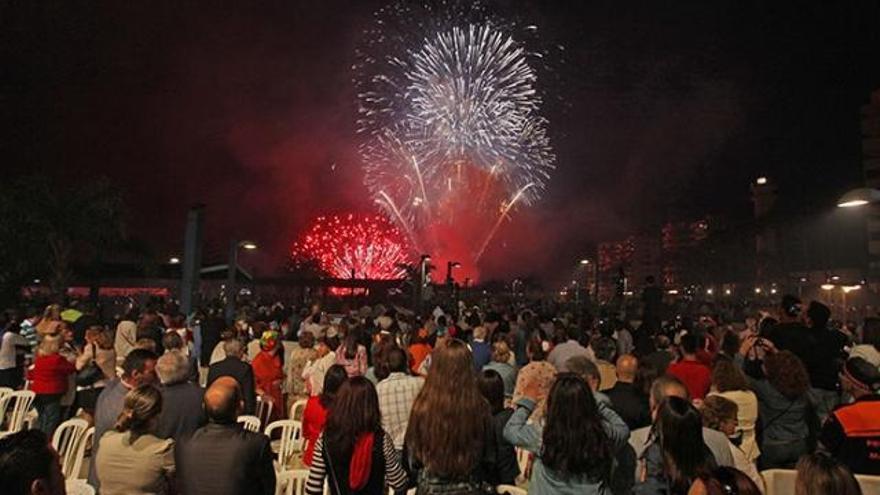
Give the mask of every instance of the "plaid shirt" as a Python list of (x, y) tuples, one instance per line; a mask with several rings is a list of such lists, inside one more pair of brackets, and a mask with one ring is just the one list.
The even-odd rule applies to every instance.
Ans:
[(393, 372), (376, 386), (378, 396), (383, 428), (391, 437), (397, 450), (402, 450), (412, 405), (424, 383), (424, 378), (409, 376), (400, 372)]

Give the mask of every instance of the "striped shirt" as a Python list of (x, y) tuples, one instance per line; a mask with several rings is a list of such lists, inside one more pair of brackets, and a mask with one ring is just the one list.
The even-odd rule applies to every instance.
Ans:
[(402, 450), (412, 406), (424, 383), (424, 379), (420, 377), (412, 377), (400, 372), (394, 372), (377, 384), (376, 388), (382, 420), (382, 428), (393, 438), (394, 446), (397, 450)]
[[(385, 468), (385, 485), (396, 490), (403, 490), (407, 485), (407, 476), (401, 465), (399, 455), (394, 449), (393, 441), (387, 433), (383, 433), (383, 453)], [(309, 476), (305, 488), (306, 495), (323, 495), (325, 478), (327, 478), (327, 470), (322, 435), (318, 440), (315, 447), (311, 465), (309, 471)], [(348, 486), (348, 479), (343, 480), (335, 480), (337, 484)], [(328, 486), (334, 486), (333, 480), (328, 480)], [(331, 493), (336, 492), (331, 489)]]

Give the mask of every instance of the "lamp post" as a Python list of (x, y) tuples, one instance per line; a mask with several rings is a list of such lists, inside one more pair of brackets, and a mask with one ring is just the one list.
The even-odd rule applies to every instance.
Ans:
[(238, 254), (240, 249), (243, 249), (251, 251), (257, 249), (258, 246), (252, 241), (242, 241), (232, 240), (229, 247), (228, 266), (228, 270), (226, 288), (226, 301), (224, 315), (227, 324), (231, 324), (234, 318), (235, 306), (236, 280)]
[(880, 190), (864, 187), (851, 190), (841, 196), (836, 205), (841, 208), (850, 208), (864, 206), (872, 203), (876, 203), (880, 202)]
[(585, 267), (591, 265), (592, 265), (593, 282), (593, 286), (592, 290), (595, 303), (598, 308), (599, 302), (599, 276), (598, 263), (586, 258), (579, 260), (580, 265)]
[(419, 316), (421, 313), (422, 301), (424, 288), (428, 271), (428, 267), (431, 257), (429, 254), (423, 254), (420, 256), (419, 269), (419, 274), (414, 293), (415, 299), (413, 308)]
[(456, 261), (447, 261), (446, 283), (451, 287), (454, 280), (452, 275), (453, 269), (461, 267), (461, 263)]

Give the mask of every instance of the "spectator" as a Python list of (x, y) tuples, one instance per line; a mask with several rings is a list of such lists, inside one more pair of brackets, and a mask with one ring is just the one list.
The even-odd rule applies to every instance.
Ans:
[(615, 452), (625, 445), (628, 429), (623, 421), (607, 406), (595, 400), (593, 393), (581, 377), (572, 373), (561, 373), (553, 385), (547, 403), (547, 413), (543, 428), (526, 422), (535, 405), (533, 388), (526, 389), (524, 398), (517, 403), (517, 408), (504, 430), (504, 436), (511, 443), (532, 452), (536, 457), (533, 465), (529, 488), (532, 493), (595, 494), (605, 493), (603, 485), (610, 484)]
[[(738, 421), (737, 420), (738, 408), (736, 403), (718, 395), (709, 395), (703, 403), (701, 411), (704, 426), (723, 433), (730, 438), (736, 434)], [(744, 473), (756, 483), (760, 485), (762, 481), (759, 473), (753, 460), (749, 459), (744, 451), (734, 443), (729, 442), (732, 457), (737, 469)]]
[(335, 351), (338, 346), (336, 339), (332, 339), (327, 337), (323, 337), (318, 340), (318, 344), (316, 350), (316, 359), (305, 366), (302, 376), (306, 384), (306, 388), (311, 396), (319, 395), (323, 386), (324, 376), (327, 371), (336, 361), (336, 355)]
[(771, 341), (777, 350), (789, 350), (805, 362), (810, 350), (809, 338), (811, 334), (802, 322), (802, 303), (800, 299), (791, 295), (786, 295), (781, 299), (780, 310), (780, 321), (775, 325), (765, 326), (762, 320), (762, 332), (761, 336)]
[(407, 376), (408, 362), (406, 354), (402, 349), (395, 347), (387, 352), (386, 364), (390, 372), (387, 378), (380, 381), (376, 387), (382, 419), (382, 426), (385, 432), (389, 434), (394, 443), (395, 449), (399, 451), (403, 450), (404, 440), (413, 404), (424, 384), (424, 378), (415, 376)]
[(865, 319), (863, 329), (861, 344), (854, 346), (851, 351), (849, 357), (860, 357), (874, 366), (880, 369), (880, 318), (872, 317)]
[(503, 484), (514, 485), (516, 477), (520, 474), (516, 452), (513, 445), (505, 439), (503, 433), (505, 426), (513, 414), (513, 410), (504, 406), (505, 396), (503, 378), (495, 370), (485, 369), (478, 377), (478, 385), (481, 392), (488, 402), (490, 406), (492, 417), (493, 440), (497, 454), (498, 471), (489, 474), (488, 482), (493, 485)]
[(267, 330), (262, 333), (259, 341), (260, 351), (251, 363), (257, 393), (263, 400), (273, 404), (270, 420), (281, 419), (284, 415), (284, 403), (282, 393), (282, 383), (284, 378), (283, 367), (283, 348), (279, 340), (279, 335), (277, 331)]
[(880, 395), (876, 395), (880, 387), (880, 371), (866, 360), (856, 357), (846, 361), (841, 374), (841, 381), (844, 393), (853, 397), (854, 402), (837, 408), (823, 425), (820, 436), (821, 445), (830, 453), (849, 467), (854, 473), (874, 475), (880, 475)]
[(356, 376), (344, 382), (340, 389), (334, 405), (328, 415), (326, 428), (316, 445), (305, 489), (308, 495), (320, 495), (324, 493), (324, 478), (329, 478), (330, 493), (334, 495), (353, 493), (368, 495), (385, 495), (386, 485), (393, 489), (404, 489), (407, 483), (407, 476), (401, 466), (399, 454), (395, 451), (392, 437), (382, 429), (378, 399), (374, 386), (364, 376)]
[(244, 347), (241, 341), (235, 337), (224, 341), (223, 346), (226, 358), (209, 366), (207, 382), (208, 388), (218, 378), (222, 376), (229, 376), (235, 379), (240, 385), (244, 400), (244, 414), (253, 415), (256, 408), (255, 380), (252, 367), (242, 360), (244, 353)]
[(269, 438), (262, 434), (246, 430), (237, 423), (237, 418), (243, 411), (244, 401), (240, 384), (231, 376), (220, 376), (205, 391), (204, 408), (209, 423), (195, 432), (191, 438), (176, 449), (176, 463), (178, 471), (178, 492), (190, 495), (274, 495), (276, 484), (272, 453)]
[(118, 323), (116, 328), (114, 348), (117, 360), (121, 363), (131, 350), (134, 349), (137, 341), (137, 326), (135, 322), (127, 318), (122, 320)]
[(599, 371), (600, 379), (598, 390), (603, 392), (613, 387), (617, 380), (616, 370), (613, 364), (617, 348), (614, 340), (608, 337), (600, 337), (595, 339), (591, 346), (595, 354), (595, 363)]
[(95, 459), (97, 476), (100, 482), (102, 495), (156, 494), (166, 493), (174, 473), (174, 439), (161, 439), (155, 435), (159, 415), (163, 406), (162, 394), (150, 385), (144, 385), (131, 390), (126, 394), (123, 409), (116, 423), (114, 430), (107, 432), (100, 440), (100, 449)]
[[(20, 324), (20, 335), (26, 340), (27, 344), (25, 352), (25, 362), (30, 363), (34, 360), (34, 353), (37, 347), (38, 341), (37, 325), (41, 319), (41, 313), (34, 307), (30, 306), (25, 309), (25, 317)], [(21, 378), (23, 383), (23, 373)]]
[(62, 397), (68, 389), (69, 383), (68, 379), (75, 371), (75, 366), (59, 354), (61, 338), (58, 334), (50, 334), (44, 336), (38, 348), (34, 366), (29, 372), (29, 378), (32, 382), (30, 388), (36, 395), (34, 405), (38, 413), (37, 428), (50, 436), (61, 421), (61, 401)]
[(332, 365), (325, 375), (321, 394), (309, 398), (303, 413), (302, 424), (303, 437), (306, 442), (303, 457), (303, 461), (306, 466), (310, 466), (315, 445), (324, 428), (329, 411), (332, 406), (340, 386), (348, 379), (345, 369), (340, 365)]
[(707, 475), (697, 479), (689, 491), (689, 495), (760, 495), (762, 492), (763, 480), (757, 482), (741, 471), (730, 467), (722, 466), (717, 468)]
[(199, 380), (199, 374), (198, 363), (195, 357), (190, 354), (189, 350), (185, 344), (184, 338), (176, 331), (168, 331), (163, 335), (162, 342), (165, 353), (173, 352), (178, 353), (186, 359), (188, 366), (186, 381), (187, 380), (197, 384)]
[(60, 464), (58, 454), (50, 444), (46, 434), (39, 430), (25, 430), (0, 438), (0, 484), (5, 495), (65, 495), (65, 481)]
[(527, 342), (526, 351), (529, 361), (518, 373), (512, 401), (516, 403), (522, 396), (524, 389), (535, 383), (534, 392), (536, 396), (536, 406), (529, 420), (540, 421), (543, 417), (545, 409), (546, 398), (555, 379), (556, 368), (545, 360), (546, 354), (542, 340), (535, 334)]
[[(155, 368), (157, 360), (156, 355), (148, 350), (140, 349), (132, 349), (128, 354), (122, 364), (123, 375), (110, 381), (99, 396), (96, 405), (93, 443), (92, 448), (93, 456), (96, 456), (99, 451), (100, 440), (104, 433), (112, 429), (123, 409), (126, 395), (129, 391), (140, 386), (153, 384), (156, 380)], [(96, 463), (90, 463), (89, 483), (97, 489), (101, 488), (94, 469)]]
[(20, 325), (14, 322), (10, 322), (5, 328), (0, 336), (0, 387), (6, 387), (14, 389), (20, 389), (24, 382), (24, 360), (20, 358), (26, 353), (31, 351), (28, 340), (24, 336), (20, 335)]
[(758, 400), (756, 394), (750, 390), (748, 379), (732, 360), (718, 360), (712, 371), (712, 387), (709, 396), (719, 396), (736, 403), (738, 412), (737, 419), (738, 425), (735, 434), (736, 439), (731, 441), (738, 444), (749, 460), (753, 462), (757, 459), (760, 453), (756, 439), (756, 424), (758, 417)]
[(822, 495), (826, 494), (843, 495), (862, 495), (862, 490), (852, 473), (845, 465), (835, 458), (824, 453), (814, 453), (802, 457), (798, 462), (796, 467), (797, 473), (795, 484), (795, 495)]
[(651, 424), (648, 396), (635, 383), (638, 366), (638, 361), (634, 356), (627, 354), (617, 358), (616, 369), (617, 380), (614, 386), (605, 392), (611, 402), (611, 407), (626, 423), (631, 430), (647, 426)]
[(755, 337), (750, 337), (744, 344), (742, 352), (747, 357), (755, 355), (750, 351), (758, 345), (766, 349), (767, 354), (765, 360), (751, 359), (746, 364), (746, 370), (750, 377), (750, 384), (758, 399), (762, 433), (759, 439), (761, 452), (760, 463), (762, 469), (777, 468), (792, 468), (800, 456), (807, 452), (810, 434), (810, 425), (814, 422), (808, 398), (809, 386), (809, 377), (803, 364), (794, 353), (787, 351), (776, 352), (771, 342)]
[(644, 470), (639, 479), (643, 480), (635, 486), (633, 494), (658, 494), (683, 495), (688, 494), (691, 486), (697, 479), (707, 477), (716, 467), (716, 461), (711, 451), (704, 441), (701, 415), (688, 400), (674, 396), (669, 396), (658, 407), (654, 427), (657, 441), (652, 443), (644, 453)]
[(289, 398), (289, 402), (293, 403), (297, 400), (309, 397), (302, 374), (307, 363), (316, 359), (317, 355), (315, 348), (315, 340), (311, 332), (303, 332), (299, 337), (297, 345), (292, 352), (287, 363), (287, 389)]
[(481, 325), (474, 328), (473, 333), (473, 340), (470, 345), (473, 356), (475, 369), (480, 370), (491, 361), (491, 345), (486, 340), (488, 331), (486, 327)]
[(189, 380), (189, 375), (191, 368), (191, 363), (182, 353), (170, 351), (161, 356), (156, 363), (156, 372), (161, 383), (162, 401), (164, 405), (158, 420), (157, 437), (165, 439), (171, 438), (177, 443), (190, 437), (197, 429), (205, 424), (206, 420), (204, 415), (203, 404), (204, 391), (201, 387)]
[(510, 363), (512, 357), (512, 353), (507, 343), (504, 340), (493, 343), (492, 348), (491, 361), (484, 366), (482, 370), (492, 370), (498, 373), (502, 378), (504, 385), (505, 396), (509, 398), (513, 396), (514, 391), (517, 378), (517, 370), (515, 366)]
[(365, 346), (358, 343), (358, 332), (352, 329), (345, 337), (343, 342), (336, 351), (336, 363), (344, 366), (350, 378), (356, 376), (362, 376), (366, 373), (367, 367), (367, 352)]
[(422, 472), (418, 475), (418, 491), (425, 493), (434, 493), (448, 488), (467, 493), (479, 490), (488, 474), (495, 471), (490, 409), (477, 387), (473, 356), (464, 342), (456, 339), (450, 339), (434, 348), (430, 370), (422, 390), (414, 402), (405, 440), (406, 449), (409, 454), (407, 461), (414, 470)]
[(671, 344), (670, 339), (665, 335), (657, 335), (654, 340), (655, 340), (656, 350), (655, 350), (644, 357), (643, 361), (655, 368), (660, 375), (666, 374), (668, 367), (675, 358), (674, 353), (669, 349)]
[(694, 399), (703, 399), (708, 391), (711, 383), (711, 370), (704, 364), (699, 361), (697, 357), (697, 353), (699, 340), (697, 336), (692, 334), (686, 334), (681, 337), (680, 345), (682, 353), (682, 358), (668, 367), (667, 373), (679, 379), (687, 386), (690, 396)]
[(421, 328), (416, 331), (409, 345), (408, 350), (411, 357), (410, 368), (414, 374), (418, 374), (418, 371), (422, 363), (432, 351), (432, 348), (428, 341), (427, 329)]
[(811, 386), (811, 401), (815, 406), (815, 410), (820, 422), (824, 421), (840, 400), (838, 389), (839, 385), (839, 374), (845, 353), (843, 349), (846, 344), (846, 340), (840, 332), (827, 328), (831, 313), (828, 307), (816, 301), (812, 301), (808, 307), (807, 314), (807, 322), (809, 326), (809, 338), (810, 344), (807, 350), (807, 356), (804, 362), (808, 372)]
[(590, 359), (585, 356), (573, 356), (566, 364), (566, 368), (571, 372), (581, 377), (588, 385), (593, 392), (597, 399), (610, 405), (610, 401), (604, 393), (598, 392), (598, 388), (601, 380), (600, 373), (595, 363)]
[(77, 402), (84, 415), (90, 422), (93, 418), (97, 399), (110, 380), (116, 379), (116, 355), (113, 345), (113, 336), (108, 330), (100, 326), (92, 326), (85, 331), (85, 345), (82, 352), (77, 358), (75, 364), (77, 371), (81, 371), (93, 362), (101, 372), (101, 376), (96, 381), (80, 388), (77, 392)]
[(556, 368), (557, 372), (561, 372), (570, 371), (565, 367), (567, 362), (571, 357), (578, 356), (584, 356), (592, 360), (596, 358), (590, 350), (582, 346), (578, 341), (579, 333), (576, 327), (570, 327), (564, 331), (565, 341), (557, 344), (552, 350), (547, 357), (547, 361)]

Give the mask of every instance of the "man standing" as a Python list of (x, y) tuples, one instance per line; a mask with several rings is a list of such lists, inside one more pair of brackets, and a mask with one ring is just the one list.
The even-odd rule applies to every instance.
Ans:
[(200, 427), (204, 425), (206, 421), (203, 408), (203, 400), (204, 392), (202, 388), (188, 380), (191, 363), (181, 352), (170, 351), (162, 355), (157, 362), (156, 371), (162, 384), (161, 390), (163, 401), (163, 405), (159, 420), (156, 436), (163, 439), (172, 438), (177, 443), (189, 437)]
[(205, 393), (204, 406), (209, 424), (197, 430), (190, 439), (178, 445), (175, 454), (178, 477), (178, 492), (190, 495), (274, 495), (276, 482), (270, 441), (265, 435), (244, 430), (237, 420), (244, 406), (241, 388), (235, 378), (223, 376), (214, 381)]
[(711, 384), (711, 370), (697, 358), (698, 344), (699, 340), (697, 336), (692, 334), (686, 334), (681, 337), (680, 344), (682, 353), (682, 357), (678, 362), (671, 364), (668, 368), (667, 373), (677, 378), (686, 385), (690, 396), (693, 398), (702, 400), (708, 392)]
[(617, 380), (614, 386), (605, 392), (611, 402), (612, 407), (621, 417), (626, 422), (628, 427), (632, 430), (650, 425), (651, 421), (649, 405), (647, 396), (637, 389), (634, 384), (638, 367), (638, 360), (633, 356), (628, 354), (620, 356), (616, 363)]
[(594, 361), (595, 357), (590, 349), (582, 346), (578, 341), (579, 333), (575, 326), (571, 326), (566, 329), (566, 341), (555, 346), (548, 355), (547, 361), (555, 367), (559, 373), (567, 371), (566, 364), (571, 357), (578, 356), (583, 356)]
[[(143, 349), (132, 349), (122, 363), (123, 373), (121, 377), (111, 380), (100, 394), (96, 402), (94, 432), (92, 452), (92, 459), (96, 458), (97, 451), (102, 435), (114, 427), (123, 408), (125, 396), (130, 390), (141, 386), (155, 383), (156, 379), (155, 369), (157, 358), (153, 352)], [(90, 464), (89, 483), (98, 490), (99, 484), (95, 470), (95, 462)]]
[(876, 394), (880, 386), (880, 371), (862, 358), (855, 357), (847, 360), (841, 373), (841, 381), (844, 392), (851, 395), (856, 400), (852, 403), (840, 406), (829, 416), (822, 429), (819, 440), (824, 448), (847, 465), (856, 474), (880, 475), (880, 397)]
[(256, 400), (254, 378), (252, 367), (241, 359), (244, 354), (244, 347), (239, 339), (233, 338), (224, 341), (223, 346), (226, 355), (225, 359), (210, 365), (208, 373), (207, 386), (210, 387), (212, 383), (220, 377), (227, 376), (234, 378), (239, 384), (241, 388), (244, 401), (244, 414), (253, 415), (256, 408)]
[(401, 451), (403, 447), (404, 439), (412, 406), (424, 383), (423, 377), (407, 376), (408, 364), (407, 355), (402, 349), (395, 347), (388, 352), (387, 363), (391, 372), (389, 376), (376, 385), (383, 428), (392, 438), (396, 450)]
[(802, 358), (809, 374), (811, 386), (811, 395), (820, 423), (824, 421), (840, 401), (838, 389), (839, 381), (839, 375), (844, 355), (843, 349), (846, 343), (845, 339), (841, 333), (827, 328), (831, 313), (828, 307), (813, 300), (808, 307), (806, 320), (809, 327), (809, 341), (808, 352)]

